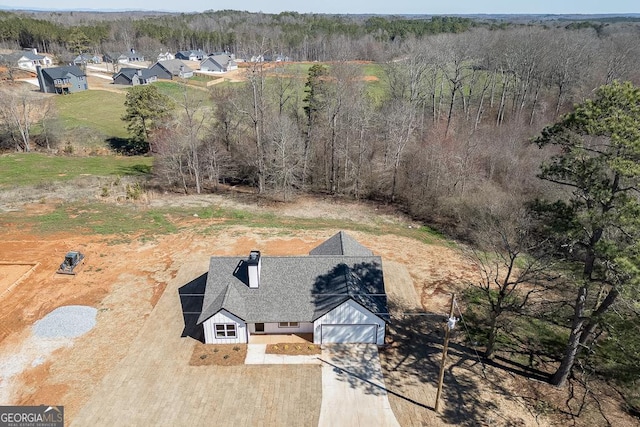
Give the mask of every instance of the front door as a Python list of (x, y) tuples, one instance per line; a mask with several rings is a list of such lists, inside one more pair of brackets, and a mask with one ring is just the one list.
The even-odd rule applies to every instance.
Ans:
[(255, 333), (264, 333), (264, 323), (255, 323)]

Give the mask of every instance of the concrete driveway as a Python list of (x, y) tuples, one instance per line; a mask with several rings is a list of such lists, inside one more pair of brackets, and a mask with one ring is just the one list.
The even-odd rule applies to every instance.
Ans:
[(318, 427), (345, 426), (360, 426), (364, 427), (377, 426), (400, 427), (390, 407), (382, 373), (377, 346), (369, 344), (325, 345), (320, 358), (322, 362), (322, 401)]

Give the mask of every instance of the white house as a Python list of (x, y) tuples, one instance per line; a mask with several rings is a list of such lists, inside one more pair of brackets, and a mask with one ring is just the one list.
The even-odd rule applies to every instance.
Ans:
[(253, 335), (276, 334), (312, 334), (314, 343), (367, 343), (384, 344), (388, 313), (381, 259), (345, 233), (341, 231), (310, 252), (309, 256), (273, 257), (262, 256), (259, 251), (251, 251), (248, 257), (211, 257), (208, 274), (200, 277), (203, 289), (194, 292), (196, 281), (182, 287), (180, 292), (185, 322), (185, 334), (202, 340), (206, 343), (248, 343)]
[(36, 48), (22, 51), (17, 60), (18, 68), (35, 72), (37, 66), (46, 67), (51, 66), (53, 62), (51, 57), (45, 54), (44, 55), (38, 54), (37, 50)]
[(158, 63), (160, 61), (171, 60), (175, 59), (175, 55), (167, 51), (163, 52), (162, 52), (158, 55), (157, 59)]

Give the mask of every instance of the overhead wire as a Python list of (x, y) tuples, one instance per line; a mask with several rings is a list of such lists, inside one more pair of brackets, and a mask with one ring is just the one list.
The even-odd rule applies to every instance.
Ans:
[(482, 367), (482, 373), (484, 378), (487, 379), (486, 374), (486, 366), (479, 355), (475, 346), (472, 340), (471, 334), (469, 329), (465, 321), (459, 306), (455, 300), (454, 305), (457, 310), (467, 335), (467, 337), (472, 345), (476, 358)]

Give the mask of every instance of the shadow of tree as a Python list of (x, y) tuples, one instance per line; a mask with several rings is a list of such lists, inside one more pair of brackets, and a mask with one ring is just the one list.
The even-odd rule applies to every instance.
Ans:
[(185, 325), (181, 337), (190, 337), (204, 343), (204, 330), (202, 325), (198, 325), (197, 322), (203, 308), (204, 296), (208, 273), (205, 273), (188, 283), (178, 289), (183, 315)]
[[(389, 304), (392, 317), (388, 327), (388, 345), (380, 350), (385, 379), (386, 387), (390, 394), (402, 397), (404, 409), (412, 415), (404, 421), (412, 425), (427, 425), (438, 418), (445, 423), (465, 426), (490, 425), (496, 422), (496, 418), (500, 411), (493, 398), (496, 394), (508, 395), (508, 390), (498, 382), (491, 382), (484, 374), (484, 360), (479, 359), (474, 349), (459, 343), (460, 338), (458, 330), (454, 331), (451, 337), (445, 372), (441, 405), (442, 411), (439, 415), (431, 411), (435, 402), (435, 397), (442, 354), (443, 332), (446, 316), (435, 313), (422, 313), (408, 314), (415, 310), (395, 303), (392, 299)], [(519, 425), (525, 421), (516, 418), (508, 418), (507, 425)], [(485, 393), (489, 385), (492, 393)]]
[(378, 262), (362, 262), (349, 265), (341, 262), (327, 273), (316, 277), (312, 291), (312, 296), (314, 308), (314, 320), (327, 313), (350, 298), (384, 320), (388, 320), (387, 298), (384, 289), (383, 276), (381, 266)]
[(106, 140), (110, 147), (115, 151), (121, 154), (128, 155), (139, 155), (148, 153), (150, 148), (148, 143), (144, 141), (138, 141), (128, 138), (115, 137), (111, 137)]
[[(433, 410), (433, 407), (428, 406), (407, 397), (385, 387), (383, 382), (381, 380), (381, 375), (375, 374), (373, 369), (366, 369), (366, 377), (361, 376), (362, 374), (355, 371), (359, 371), (358, 367), (353, 367), (347, 368), (339, 366), (332, 362), (321, 357), (319, 358), (323, 363), (332, 367), (339, 377), (342, 376), (342, 378), (350, 383), (352, 387), (363, 387), (366, 394), (380, 395), (385, 393), (394, 395), (415, 405), (428, 409)], [(373, 364), (369, 364), (368, 367), (371, 368)]]
[(146, 176), (151, 173), (152, 169), (150, 165), (140, 164), (133, 165), (127, 166), (122, 166), (118, 167), (118, 173), (123, 175), (130, 176)]

